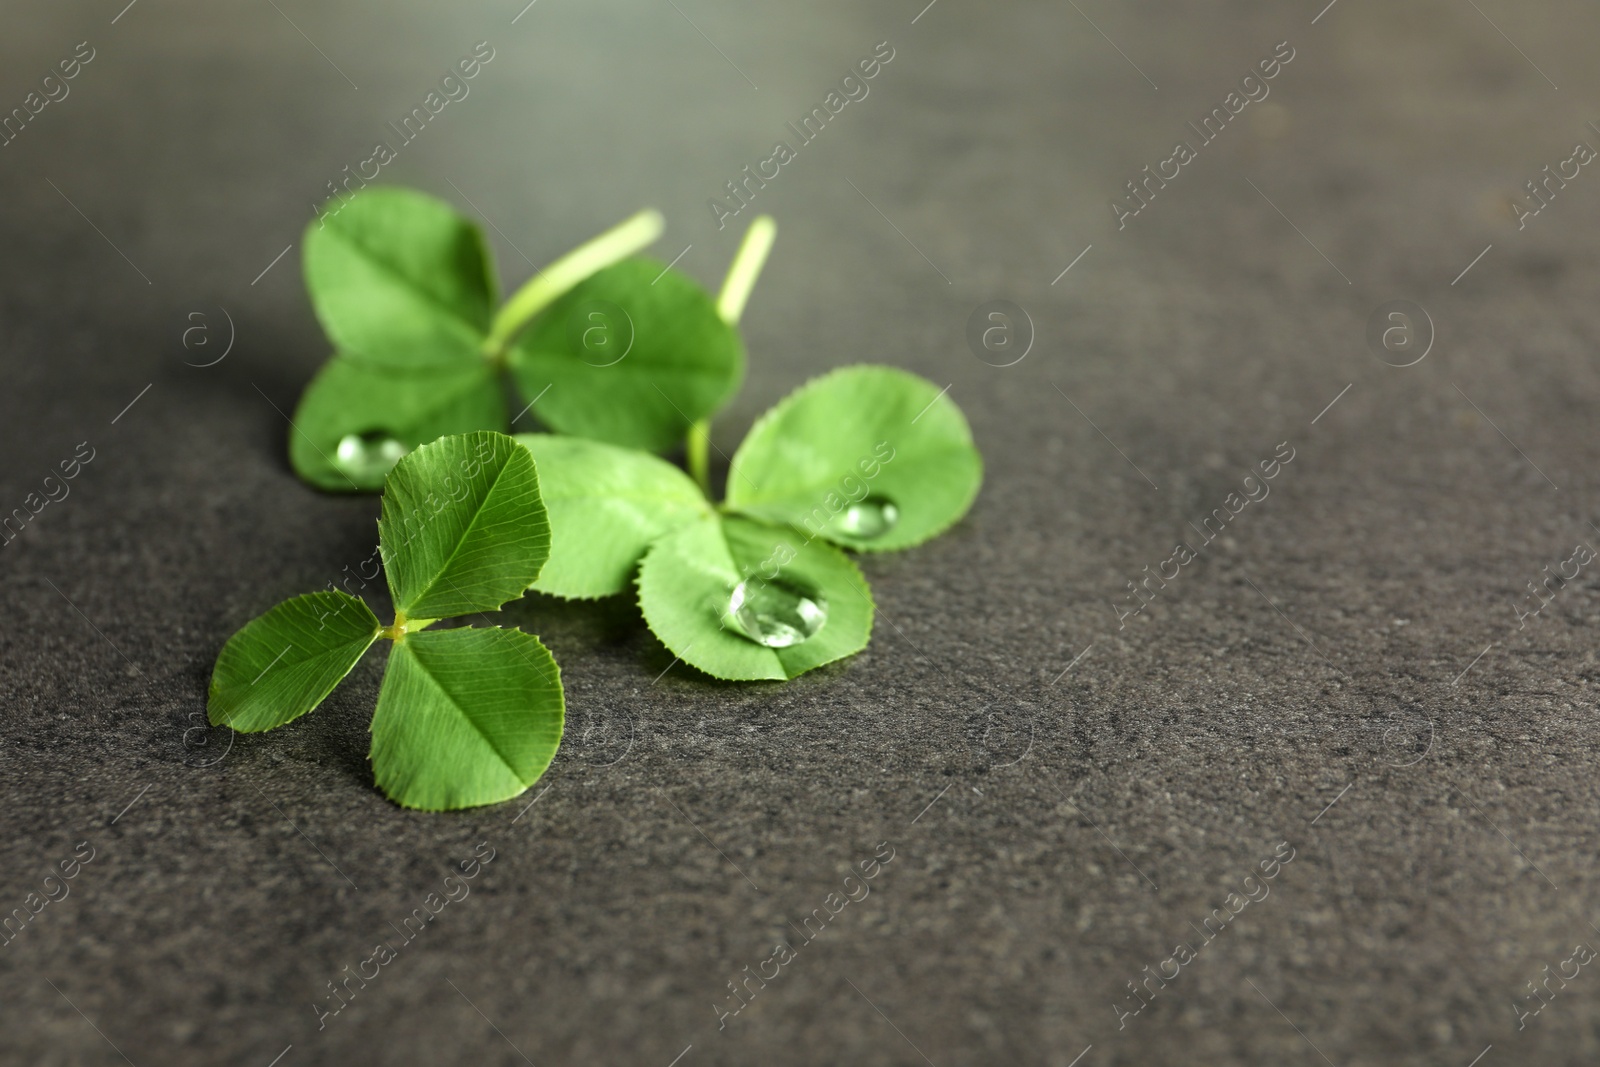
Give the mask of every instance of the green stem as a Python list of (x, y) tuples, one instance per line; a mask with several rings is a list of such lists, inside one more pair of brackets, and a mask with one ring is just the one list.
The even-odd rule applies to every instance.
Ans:
[(396, 612), (393, 623), (387, 627), (380, 627), (379, 632), (380, 638), (387, 638), (393, 641), (400, 641), (409, 633), (422, 630), (433, 624), (438, 619), (409, 619), (401, 612)]
[(647, 209), (571, 251), (539, 272), (510, 297), (494, 317), (485, 346), (487, 357), (496, 361), (503, 359), (510, 344), (541, 310), (595, 273), (638, 252), (655, 241), (663, 231), (665, 221), (658, 211)]
[(686, 443), (687, 461), (689, 472), (709, 500), (711, 496), (708, 452), (710, 441), (710, 419), (702, 419), (692, 424), (689, 429)]
[(776, 233), (776, 224), (771, 216), (764, 215), (756, 218), (749, 227), (730, 267), (717, 302), (719, 314), (730, 325), (737, 324), (774, 242)]
[[(717, 300), (718, 313), (729, 326), (737, 325), (774, 242), (777, 226), (771, 216), (763, 215), (753, 220), (744, 237), (726, 276)], [(708, 418), (694, 422), (689, 428), (686, 442), (687, 464), (690, 473), (709, 500), (711, 495), (708, 454), (710, 443), (710, 422)]]

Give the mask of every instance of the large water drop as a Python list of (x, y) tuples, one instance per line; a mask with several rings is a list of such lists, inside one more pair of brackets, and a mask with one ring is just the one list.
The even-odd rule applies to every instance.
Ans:
[(876, 496), (868, 496), (860, 501), (852, 503), (833, 520), (833, 526), (841, 533), (857, 540), (869, 540), (882, 536), (895, 526), (899, 516), (898, 508), (891, 500)]
[(772, 648), (783, 648), (796, 645), (814, 636), (827, 621), (826, 600), (819, 594), (804, 594), (781, 583), (752, 578), (739, 583), (732, 592), (728, 611), (742, 634), (757, 643)]
[(346, 435), (340, 439), (335, 450), (334, 465), (354, 480), (369, 484), (382, 479), (409, 450), (402, 442), (387, 432), (379, 430)]

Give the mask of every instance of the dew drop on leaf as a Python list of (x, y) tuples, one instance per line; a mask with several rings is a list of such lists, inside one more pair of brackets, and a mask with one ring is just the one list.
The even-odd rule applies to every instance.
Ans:
[(385, 431), (378, 430), (355, 434), (347, 434), (337, 443), (333, 464), (350, 477), (368, 482), (384, 477), (409, 450), (401, 441)]
[(869, 540), (880, 536), (892, 529), (899, 519), (899, 510), (893, 502), (884, 497), (869, 496), (858, 502), (853, 502), (832, 521), (835, 529), (849, 537), (861, 540)]
[(728, 612), (735, 624), (735, 631), (757, 643), (770, 648), (785, 648), (804, 642), (820, 631), (827, 619), (826, 600), (819, 594), (803, 594), (781, 583), (752, 578), (739, 583), (731, 594)]

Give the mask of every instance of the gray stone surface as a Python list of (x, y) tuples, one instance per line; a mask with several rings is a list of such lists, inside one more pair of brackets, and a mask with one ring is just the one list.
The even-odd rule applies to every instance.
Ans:
[[(1050, 1064), (1471, 1064), (1590, 1064), (1600, 1052), (1600, 976), (1585, 967), (1519, 1030), (1513, 1003), (1596, 931), (1595, 584), (1588, 568), (1520, 629), (1513, 605), (1596, 531), (1596, 188), (1587, 166), (1519, 231), (1506, 197), (1597, 135), (1596, 12), (1580, 3), (1237, 3), (1180, 9), (1151, 3), (794, 5), (565, 3), (396, 4), (25, 3), (0, 14), (0, 107), (12, 108), (84, 39), (96, 56), (0, 155), (0, 510), (10, 510), (84, 440), (95, 458), (1, 555), (2, 910), (18, 907), (83, 840), (94, 858), (0, 953), (0, 1062), (24, 1064)], [(370, 553), (377, 503), (315, 494), (286, 469), (284, 415), (327, 350), (302, 292), (297, 243), (314, 201), (481, 39), (496, 58), (384, 173), (486, 212), (507, 282), (647, 203), (670, 217), (658, 253), (713, 285), (738, 239), (705, 205), (882, 40), (895, 58), (756, 199), (782, 226), (776, 254), (746, 316), (751, 374), (715, 432), (725, 452), (759, 413), (804, 379), (847, 361), (887, 361), (951, 385), (988, 460), (983, 495), (961, 526), (923, 549), (863, 562), (882, 609), (868, 652), (784, 686), (720, 686), (671, 663), (626, 606), (525, 602), (504, 614), (549, 641), (569, 683), (570, 735), (548, 777), (522, 802), (442, 817), (400, 811), (374, 790), (364, 752), (381, 662), (363, 664), (321, 711), (279, 732), (234, 740), (198, 731), (212, 658), (230, 632), (283, 597), (321, 586)], [(1108, 203), (1286, 39), (1295, 58), (1120, 232)], [(1294, 454), (1270, 489), (1124, 626), (1115, 605), (1284, 441)], [(483, 841), (495, 859), (323, 1029), (313, 1006)], [(1421, 364), (1388, 367), (1364, 340), (1373, 309), (1400, 298), (1425, 306), (1438, 336)], [(1024, 361), (1000, 370), (968, 350), (967, 317), (995, 298), (1025, 307), (1038, 336)], [(883, 841), (894, 860), (813, 942), (795, 931)], [(1209, 944), (1196, 929), (1283, 841), (1294, 858)], [(729, 982), (759, 968), (784, 938), (797, 955), (720, 1030)], [(1182, 943), (1196, 954), (1136, 1017), (1128, 987)]]

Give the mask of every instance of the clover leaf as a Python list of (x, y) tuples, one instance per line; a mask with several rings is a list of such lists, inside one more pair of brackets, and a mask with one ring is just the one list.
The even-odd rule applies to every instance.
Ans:
[(482, 362), (458, 366), (397, 368), (341, 356), (328, 362), (308, 387), (293, 418), (289, 440), (291, 465), (301, 477), (320, 488), (347, 491), (378, 490), (398, 459), (413, 449), (442, 436), (504, 426), (506, 396), (493, 368)]
[(654, 261), (628, 258), (657, 239), (663, 227), (659, 213), (644, 211), (539, 270), (499, 308), (494, 266), (482, 230), (442, 201), (408, 189), (374, 186), (357, 192), (338, 210), (307, 228), (303, 269), (314, 309), (335, 349), (333, 357), (308, 386), (291, 421), (289, 456), (296, 473), (315, 486), (334, 491), (374, 491), (400, 456), (442, 435), (508, 428), (506, 370), (512, 370), (528, 404), (553, 427), (614, 443), (662, 450), (731, 397), (742, 375), (743, 359), (737, 336), (717, 315), (709, 297), (692, 280)]
[(440, 440), (435, 447), (421, 449), (396, 466), (386, 482), (379, 525), (381, 550), (397, 618), (433, 619), (494, 610), (523, 593), (536, 580), (549, 554), (550, 534), (535, 464), (530, 454), (505, 435), (479, 433)]
[(693, 481), (680, 469), (652, 454), (579, 438), (540, 434), (518, 434), (514, 439), (530, 451), (543, 474), (542, 493), (550, 516), (551, 540), (550, 557), (532, 589), (567, 598), (595, 598), (622, 592), (649, 545), (664, 533), (713, 513), (710, 505)]
[(384, 365), (413, 366), (480, 362), (497, 290), (491, 254), (481, 230), (440, 200), (402, 188), (375, 187), (361, 191), (348, 205), (307, 230), (303, 251), (306, 282), (317, 316), (339, 353)]
[(732, 515), (705, 517), (657, 539), (642, 560), (638, 581), (639, 603), (650, 629), (677, 657), (711, 675), (728, 680), (784, 680), (862, 650), (870, 637), (874, 607), (867, 585), (856, 566), (836, 548), (800, 537), (790, 528), (774, 527)]
[(539, 639), (514, 630), (464, 628), (421, 633), (438, 618), (494, 610), (523, 593), (538, 577), (549, 554), (550, 532), (532, 454), (502, 433), (476, 432), (440, 438), (401, 458), (386, 479), (379, 545), (396, 608), (393, 624), (384, 627), (359, 598), (331, 590), (293, 598), (250, 622), (225, 643), (212, 674), (208, 704), (210, 722), (245, 732), (272, 730), (316, 708), (380, 636), (394, 641), (372, 724), (372, 758), (377, 785), (397, 804), (427, 810), (446, 810), (492, 803), (520, 794), (543, 774), (559, 746), (565, 711), (558, 667)]
[(858, 551), (889, 551), (917, 545), (947, 528), (969, 509), (981, 482), (982, 464), (964, 416), (947, 394), (923, 378), (891, 367), (853, 366), (837, 370), (805, 384), (757, 421), (731, 460), (726, 507), (741, 514), (796, 527)]
[[(954, 523), (968, 510), (980, 486), (982, 465), (965, 419), (945, 393), (925, 379), (893, 368), (864, 365), (841, 369), (805, 384), (760, 418), (732, 458), (723, 515), (674, 530), (652, 544), (639, 567), (639, 602), (647, 625), (675, 656), (720, 679), (786, 679), (865, 648), (870, 635), (874, 602), (855, 564), (827, 542), (860, 551), (888, 551), (921, 543)], [(565, 535), (558, 524), (552, 535), (559, 542)]]
[(736, 392), (743, 376), (744, 358), (737, 332), (720, 317), (712, 300), (692, 279), (666, 271), (666, 265), (647, 258), (632, 258), (598, 272), (558, 300), (510, 350), (511, 371), (526, 395), (541, 395), (533, 410), (555, 431), (650, 451), (662, 451), (683, 440), (691, 424), (714, 413)]
[(362, 600), (343, 592), (328, 590), (294, 597), (253, 620), (229, 640), (217, 658), (210, 688), (210, 715), (213, 725), (226, 724), (241, 732), (265, 731), (285, 724), (316, 708), (368, 650), (381, 633), (381, 624)]
[(433, 810), (449, 810), (501, 801), (519, 795), (544, 773), (559, 746), (563, 729), (563, 698), (559, 670), (540, 640), (518, 630), (464, 628), (414, 634), (396, 643), (389, 660), (372, 723), (372, 758), (376, 782), (385, 793), (405, 806)]

